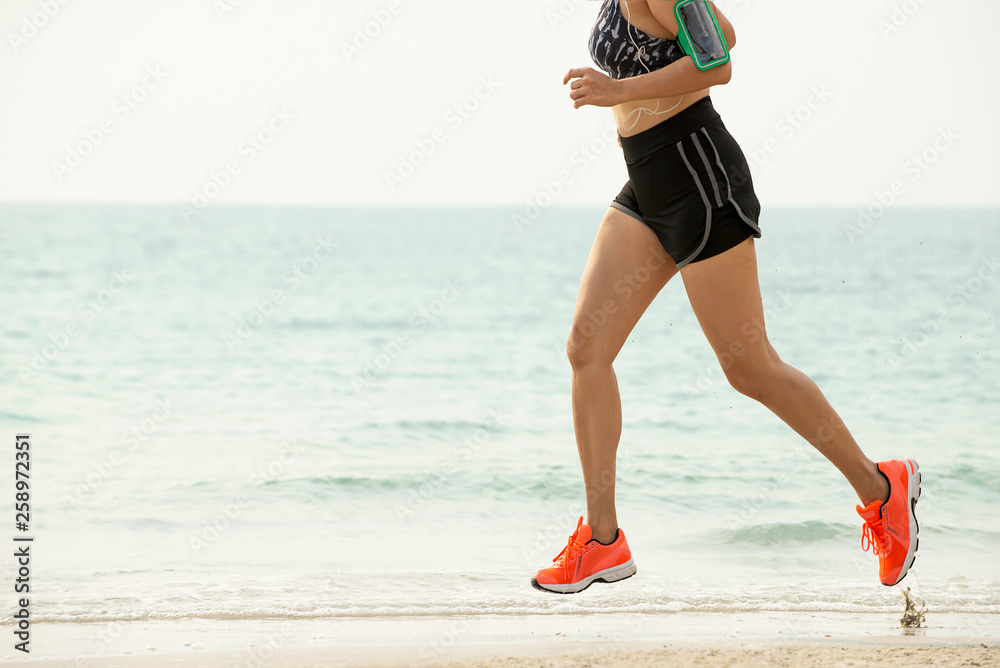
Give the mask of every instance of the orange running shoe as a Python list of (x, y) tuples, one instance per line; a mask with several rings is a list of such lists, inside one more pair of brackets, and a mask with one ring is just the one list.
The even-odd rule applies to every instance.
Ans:
[(870, 546), (874, 554), (879, 557), (881, 582), (887, 586), (893, 586), (903, 579), (913, 564), (919, 543), (918, 534), (919, 529), (915, 514), (915, 505), (920, 495), (921, 476), (916, 462), (910, 459), (879, 461), (876, 467), (888, 481), (890, 489), (888, 501), (884, 502), (877, 500), (866, 507), (856, 506), (857, 511), (865, 521), (862, 537), (862, 547), (866, 552)]
[(636, 568), (623, 532), (619, 529), (615, 541), (609, 545), (605, 545), (592, 538), (592, 528), (584, 523), (581, 515), (576, 529), (570, 537), (566, 546), (553, 561), (553, 566), (539, 571), (531, 581), (532, 586), (542, 591), (567, 594), (583, 591), (594, 582), (613, 582), (625, 579), (636, 573)]

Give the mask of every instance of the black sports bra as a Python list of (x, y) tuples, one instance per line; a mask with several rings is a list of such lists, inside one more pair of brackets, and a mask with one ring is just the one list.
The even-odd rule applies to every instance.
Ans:
[(663, 67), (685, 56), (678, 41), (650, 36), (628, 23), (621, 11), (618, 0), (604, 0), (602, 7), (591, 33), (589, 41), (589, 50), (594, 62), (612, 78), (619, 79), (637, 76)]

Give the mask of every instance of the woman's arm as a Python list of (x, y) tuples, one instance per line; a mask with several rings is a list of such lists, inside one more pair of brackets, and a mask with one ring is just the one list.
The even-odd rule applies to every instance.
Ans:
[[(572, 68), (564, 77), (564, 84), (574, 79), (570, 94), (576, 109), (585, 105), (612, 106), (631, 101), (677, 96), (702, 90), (711, 86), (727, 84), (732, 78), (732, 61), (704, 71), (698, 69), (690, 57), (685, 57), (653, 72), (618, 80), (613, 79), (591, 68)], [(678, 28), (673, 8), (675, 0), (648, 0), (648, 5), (655, 18), (668, 30), (677, 35)], [(735, 45), (736, 39), (733, 25), (711, 2), (730, 49)]]
[[(647, 5), (655, 19), (675, 36), (679, 33), (674, 7), (677, 0), (647, 0)], [(727, 49), (732, 50), (736, 42), (735, 31), (731, 23), (713, 2), (709, 0), (709, 4), (717, 19), (727, 43)]]
[[(659, 70), (623, 80), (623, 101), (639, 100), (680, 95), (697, 91), (711, 86), (727, 84), (731, 79), (732, 69), (731, 62), (703, 71), (695, 67), (693, 61), (689, 56)], [(667, 29), (678, 35), (679, 31), (674, 10), (675, 0), (648, 0), (648, 5), (653, 16)], [(732, 24), (713, 3), (709, 3), (718, 20), (729, 49), (735, 45), (736, 37)]]
[(590, 105), (602, 107), (611, 107), (625, 102), (675, 96), (702, 90), (710, 86), (728, 83), (731, 76), (731, 62), (705, 71), (698, 70), (690, 58), (682, 58), (661, 69), (634, 77), (616, 80), (591, 68), (573, 68), (564, 77), (564, 84), (572, 80), (570, 96), (574, 101), (574, 108)]
[(683, 58), (663, 68), (641, 75), (620, 80), (622, 90), (617, 103), (641, 100), (677, 96), (702, 90), (711, 86), (727, 84), (730, 80), (732, 71), (731, 61), (703, 72), (698, 69), (691, 58)]

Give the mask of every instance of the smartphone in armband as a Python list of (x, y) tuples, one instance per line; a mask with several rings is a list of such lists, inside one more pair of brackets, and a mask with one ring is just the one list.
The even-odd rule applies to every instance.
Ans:
[(729, 62), (730, 56), (726, 40), (715, 14), (707, 0), (677, 0), (674, 10), (678, 26), (678, 39), (684, 52), (691, 57), (697, 69), (704, 71)]

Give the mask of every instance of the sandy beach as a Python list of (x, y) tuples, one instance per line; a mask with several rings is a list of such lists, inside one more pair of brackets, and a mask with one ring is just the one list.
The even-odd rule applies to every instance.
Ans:
[(867, 666), (892, 667), (932, 665), (941, 668), (956, 666), (1000, 666), (1000, 645), (968, 641), (952, 644), (929, 644), (918, 638), (885, 638), (844, 643), (790, 643), (779, 641), (728, 643), (671, 643), (654, 647), (647, 643), (627, 645), (610, 649), (603, 643), (576, 643), (570, 648), (549, 643), (481, 646), (457, 648), (444, 660), (420, 660), (417, 648), (279, 648), (272, 653), (249, 654), (245, 651), (228, 651), (109, 657), (88, 659), (82, 664), (74, 660), (12, 662), (11, 666), (43, 664), (55, 668), (131, 668), (163, 668), (175, 666), (271, 668), (390, 668), (419, 665), (431, 665), (442, 668), (568, 668), (582, 666), (593, 668), (643, 668), (655, 666), (699, 667), (706, 666), (753, 667), (761, 666), (816, 667)]
[(3, 665), (40, 665), (71, 668), (162, 668), (180, 666), (215, 668), (346, 668), (412, 666), (471, 668), (475, 666), (503, 666), (509, 668), (591, 666), (595, 667), (696, 666), (1000, 666), (1000, 615), (935, 614), (927, 626), (901, 630), (897, 615), (771, 612), (747, 614), (690, 613), (678, 615), (564, 615), (482, 616), (465, 619), (432, 617), (426, 618), (317, 619), (197, 620), (87, 624), (37, 624), (28, 660), (7, 647), (0, 654)]

